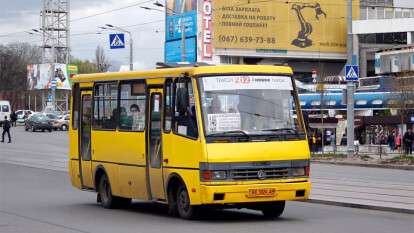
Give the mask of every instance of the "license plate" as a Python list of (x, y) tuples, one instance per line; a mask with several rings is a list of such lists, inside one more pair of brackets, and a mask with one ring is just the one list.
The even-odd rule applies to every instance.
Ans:
[(272, 188), (263, 188), (259, 189), (249, 189), (248, 192), (247, 196), (248, 198), (263, 197), (274, 197), (276, 194), (276, 189)]

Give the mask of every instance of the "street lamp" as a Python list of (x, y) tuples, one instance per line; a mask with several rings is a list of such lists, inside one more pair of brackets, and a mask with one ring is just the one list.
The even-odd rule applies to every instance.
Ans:
[(131, 32), (120, 27), (109, 24), (105, 24), (105, 26), (103, 27), (98, 27), (105, 30), (108, 29), (114, 29), (119, 31), (124, 32), (129, 34), (130, 42), (130, 71), (134, 70), (133, 69), (133, 41), (132, 34)]
[[(186, 58), (186, 47), (185, 40), (186, 36), (185, 35), (185, 31), (186, 29), (183, 17), (182, 17), (180, 21), (181, 39), (181, 58), (182, 62), (185, 62)], [(185, 9), (185, 5), (184, 3), (182, 4), (181, 13), (179, 12), (177, 12), (164, 6), (165, 5), (161, 3), (157, 1), (152, 4), (155, 6), (165, 8), (171, 12), (172, 12), (173, 15), (176, 15), (184, 13)], [(160, 10), (154, 8), (146, 7), (140, 7), (143, 9), (149, 10), (153, 10), (160, 11)]]

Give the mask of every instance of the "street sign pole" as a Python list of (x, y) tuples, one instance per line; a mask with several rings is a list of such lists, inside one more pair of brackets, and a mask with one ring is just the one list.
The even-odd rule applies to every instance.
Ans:
[[(353, 81), (348, 81), (347, 84), (347, 156), (351, 158), (354, 154), (354, 100), (354, 96), (355, 86)], [(352, 22), (352, 0), (347, 0), (347, 29), (348, 27), (347, 34), (348, 34), (347, 41), (347, 61), (348, 65), (353, 64), (353, 45)]]

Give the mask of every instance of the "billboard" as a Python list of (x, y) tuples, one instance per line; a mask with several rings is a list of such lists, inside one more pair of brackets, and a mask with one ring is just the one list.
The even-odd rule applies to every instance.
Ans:
[(184, 25), (185, 38), (186, 42), (186, 61), (192, 62), (196, 62), (196, 40), (195, 38), (197, 34), (197, 0), (166, 0), (166, 6), (165, 45), (165, 62), (175, 62), (182, 61), (181, 56), (181, 49), (182, 27)]
[[(346, 15), (347, 0), (316, 0), (282, 1), (242, 0), (212, 0), (213, 7), (213, 20), (214, 24), (213, 43), (215, 48), (237, 48), (260, 49), (283, 50), (298, 51), (346, 53), (346, 47), (347, 32)], [(355, 20), (359, 14), (359, 0), (353, 0), (353, 14)]]
[[(174, 40), (176, 41), (172, 41), (166, 42), (165, 47), (165, 62), (178, 62), (182, 61), (182, 57), (181, 56), (182, 52), (181, 45), (181, 40)], [(192, 38), (188, 38), (187, 37), (185, 46), (186, 50), (186, 53), (185, 60), (189, 62), (196, 62), (196, 39), (197, 38), (193, 37)]]
[(197, 54), (198, 56), (197, 61), (211, 63), (213, 56), (213, 47), (212, 38), (213, 28), (212, 15), (213, 11), (212, 4), (212, 0), (199, 0), (199, 7), (198, 11), (201, 16), (198, 22), (199, 27), (200, 31), (198, 39), (198, 49)]
[(184, 23), (185, 31), (185, 37), (191, 37), (196, 35), (197, 31), (197, 16), (196, 11), (190, 11), (192, 12), (188, 12), (178, 15), (167, 16), (166, 21), (166, 41), (181, 39), (182, 35), (181, 29), (182, 25), (181, 26), (182, 22)]
[(62, 64), (56, 63), (54, 64), (29, 64), (27, 67), (27, 82), (28, 90), (41, 90), (50, 89), (52, 80), (56, 80), (56, 89), (69, 90), (72, 88), (69, 82), (67, 70), (67, 64)]

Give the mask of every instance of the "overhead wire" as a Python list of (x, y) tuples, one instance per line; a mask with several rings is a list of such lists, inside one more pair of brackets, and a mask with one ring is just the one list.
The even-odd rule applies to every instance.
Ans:
[[(153, 1), (155, 0), (144, 0), (146, 1), (141, 1), (133, 4), (118, 8), (101, 12), (97, 13), (82, 17), (76, 18), (69, 21), (71, 22), (75, 22), (90, 18), (106, 14), (134, 7), (139, 6)], [(7, 37), (11, 35), (22, 33), (24, 33), (28, 31), (30, 31), (34, 28), (36, 28), (37, 27), (32, 27), (32, 28), (14, 32), (3, 34), (0, 35), (0, 37)]]

